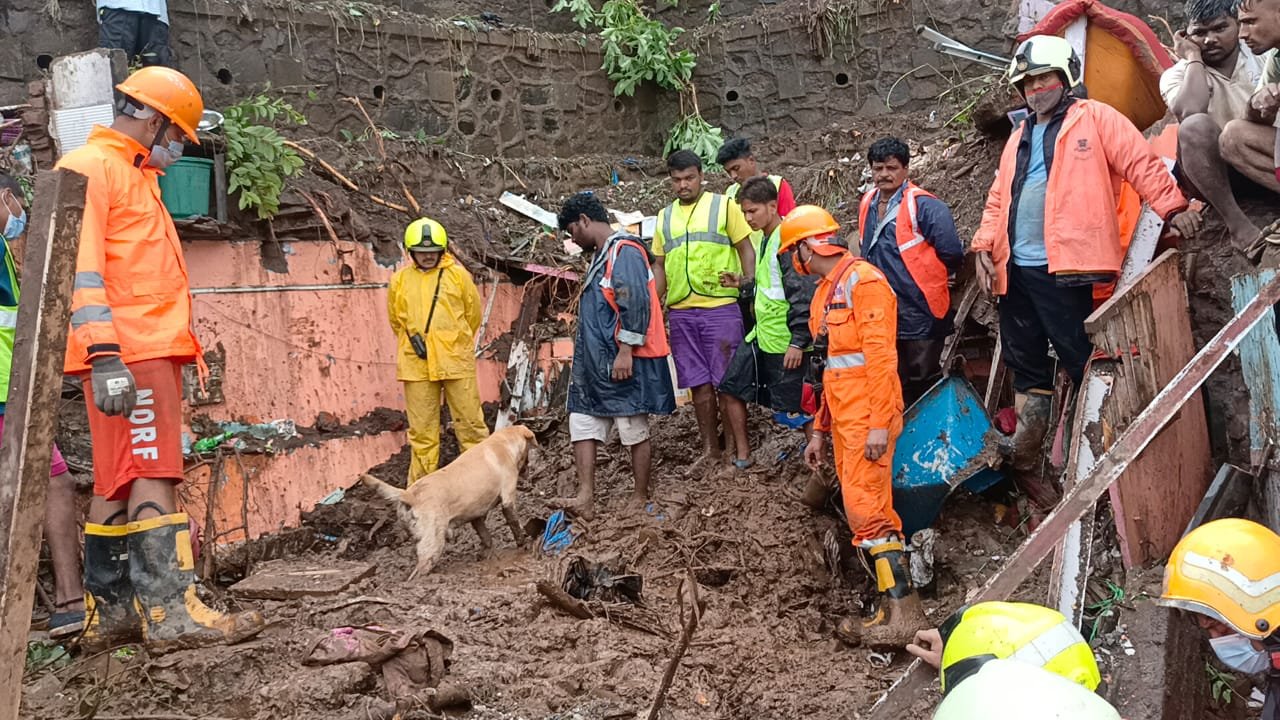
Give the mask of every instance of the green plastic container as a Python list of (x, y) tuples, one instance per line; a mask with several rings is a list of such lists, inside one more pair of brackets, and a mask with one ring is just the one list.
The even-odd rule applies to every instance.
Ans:
[(196, 216), (208, 216), (210, 211), (210, 191), (212, 179), (213, 160), (195, 157), (184, 157), (169, 167), (159, 179), (159, 183), (162, 193), (162, 199), (171, 216), (178, 219)]

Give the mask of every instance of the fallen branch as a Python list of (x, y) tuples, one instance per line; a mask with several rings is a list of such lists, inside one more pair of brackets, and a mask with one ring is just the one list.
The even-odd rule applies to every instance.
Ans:
[(293, 149), (316, 164), (343, 186), (352, 191), (360, 193), (372, 201), (385, 207), (407, 214), (411, 214), (410, 208), (386, 200), (361, 189), (356, 184), (327, 162), (308, 149), (291, 141), (285, 141), (284, 145)]
[(591, 619), (595, 617), (585, 603), (570, 596), (560, 588), (545, 579), (536, 582), (537, 591), (555, 606), (573, 617), (580, 619)]
[(366, 603), (369, 604), (400, 605), (397, 601), (379, 597), (362, 595), (319, 608), (317, 608), (312, 612), (319, 613), (330, 612), (358, 604)]
[[(383, 161), (383, 167), (389, 167), (390, 163), (382, 138), (381, 132), (367, 112), (359, 98), (349, 97), (344, 99), (357, 107), (369, 126), (376, 143), (379, 153)], [(415, 213), (421, 214), (421, 209), (419, 204), (397, 172), (396, 178), (406, 198)]]
[(648, 715), (648, 720), (656, 720), (664, 704), (679, 665), (689, 646), (703, 609), (697, 590), (697, 583), (690, 569), (680, 588), (681, 611), (683, 616), (686, 606), (689, 610), (684, 622), (683, 630), (664, 673), (662, 680)]

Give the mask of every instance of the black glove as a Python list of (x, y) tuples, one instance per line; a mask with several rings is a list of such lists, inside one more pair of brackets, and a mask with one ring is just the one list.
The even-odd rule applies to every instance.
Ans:
[(137, 392), (134, 377), (119, 356), (104, 356), (92, 361), (91, 382), (95, 405), (100, 411), (109, 416), (130, 416), (136, 404)]

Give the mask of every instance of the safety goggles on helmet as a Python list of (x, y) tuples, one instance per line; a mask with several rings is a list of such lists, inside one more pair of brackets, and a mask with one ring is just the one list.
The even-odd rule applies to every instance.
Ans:
[(1241, 635), (1257, 640), (1273, 635), (1280, 626), (1280, 536), (1258, 523), (1238, 518), (1228, 518), (1205, 523), (1185, 535), (1175, 547), (1165, 568), (1162, 593), (1156, 604), (1206, 615), (1228, 626)]
[(1007, 71), (1006, 76), (1009, 83), (1017, 88), (1027, 77), (1054, 71), (1062, 74), (1069, 88), (1075, 88), (1082, 80), (1082, 67), (1079, 59), (1069, 42), (1061, 37), (1050, 35), (1036, 35), (1022, 42), (1018, 47)]
[(938, 629), (944, 642), (941, 666), (941, 680), (944, 695), (966, 678), (974, 674), (988, 661), (995, 659), (1008, 659), (1037, 666), (1073, 681), (1091, 690), (1096, 689), (1101, 678), (1092, 650), (1073, 624), (1056, 610), (1028, 603), (986, 602), (959, 609)]
[(411, 223), (405, 230), (403, 242), (406, 249), (411, 252), (444, 252), (448, 244), (447, 235), (442, 225), (433, 219), (427, 218), (421, 218)]

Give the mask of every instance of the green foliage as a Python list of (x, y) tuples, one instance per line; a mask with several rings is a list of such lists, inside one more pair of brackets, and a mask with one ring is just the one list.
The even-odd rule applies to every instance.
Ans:
[(1234, 686), (1235, 678), (1233, 674), (1218, 670), (1206, 660), (1205, 667), (1206, 674), (1211, 685), (1212, 694), (1215, 704), (1220, 707), (1231, 706), (1235, 696)]
[(306, 125), (306, 118), (283, 99), (257, 95), (225, 109), (223, 131), (227, 144), (228, 190), (232, 193), (239, 192), (239, 207), (243, 210), (254, 209), (260, 219), (269, 219), (279, 211), (279, 200), (286, 178), (298, 176), (305, 163), (295, 151), (284, 145), (284, 139), (274, 126), (285, 123)]
[[(641, 82), (650, 81), (666, 89), (681, 90), (687, 85), (696, 63), (695, 55), (689, 50), (676, 50), (674, 44), (684, 30), (678, 27), (669, 29), (661, 23), (648, 17), (636, 0), (607, 0), (598, 12), (589, 0), (557, 0), (551, 11), (570, 12), (578, 26), (584, 29), (594, 27), (599, 30), (602, 40), (603, 57), (602, 68), (613, 83), (615, 95), (632, 96)], [(676, 5), (670, 0), (664, 0), (671, 5)]]
[(62, 646), (51, 641), (29, 641), (27, 646), (25, 666), (25, 673), (32, 673), (48, 668), (56, 669), (71, 663), (71, 656)]
[(722, 130), (718, 127), (710, 125), (696, 110), (695, 113), (683, 116), (672, 129), (668, 137), (663, 153), (665, 157), (675, 150), (687, 149), (696, 153), (703, 161), (705, 170), (717, 170), (716, 156), (724, 140)]

